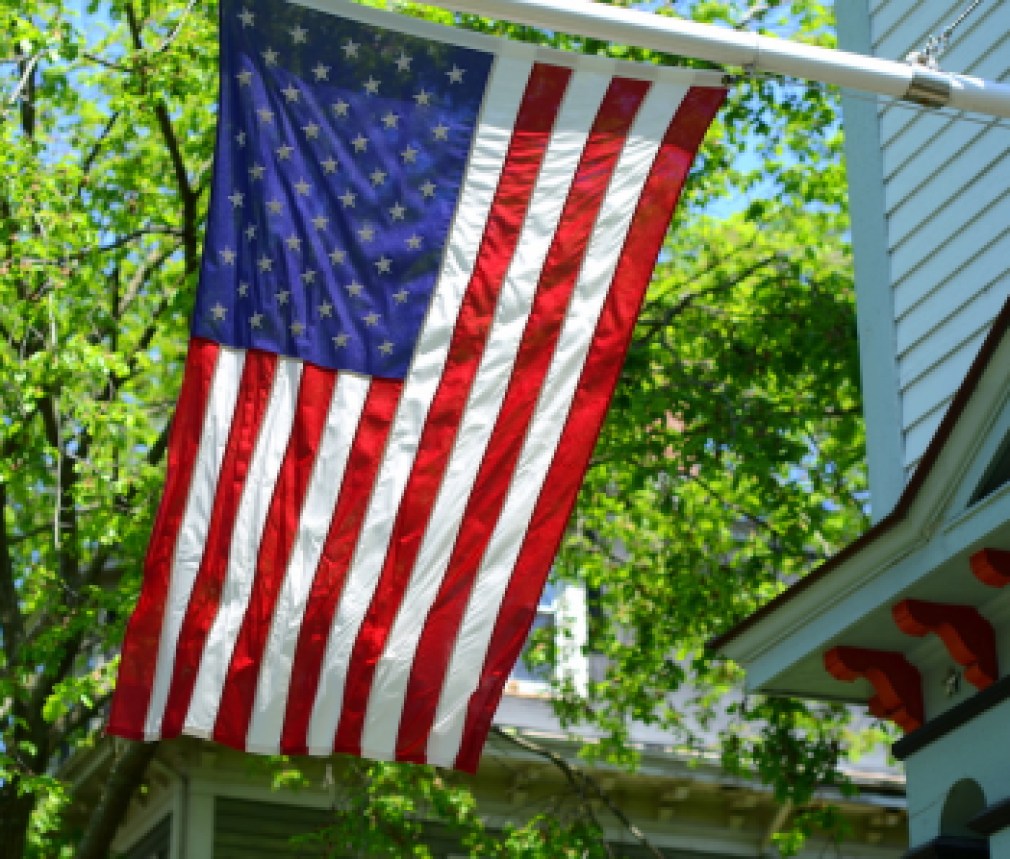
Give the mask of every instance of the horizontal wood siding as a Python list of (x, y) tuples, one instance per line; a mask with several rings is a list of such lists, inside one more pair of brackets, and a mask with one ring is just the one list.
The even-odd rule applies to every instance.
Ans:
[[(910, 476), (932, 437), (1000, 307), (1010, 294), (1010, 121), (991, 122), (986, 118), (883, 102), (878, 110), (884, 175), (884, 197), (893, 302), (906, 474)], [(992, 0), (979, 6), (956, 30), (940, 63), (943, 70), (1003, 81), (1010, 81), (1010, 3)], [(959, 15), (965, 3), (911, 2), (907, 0), (870, 0), (870, 37), (875, 55), (900, 61), (910, 51), (922, 48), (930, 34), (939, 32)]]
[[(359, 852), (352, 853), (341, 845), (325, 840), (297, 846), (292, 842), (293, 837), (319, 833), (336, 820), (335, 812), (303, 805), (274, 803), (218, 796), (214, 800), (214, 820), (213, 859), (314, 859), (325, 856), (361, 856)], [(433, 859), (446, 859), (451, 856), (461, 856), (464, 852), (459, 840), (450, 833), (445, 825), (425, 822), (422, 839)], [(405, 844), (401, 856), (413, 855), (413, 844)]]
[(123, 853), (121, 859), (168, 859), (171, 854), (171, 831), (172, 819), (170, 814), (163, 818), (124, 854)]
[(214, 859), (273, 859), (277, 857), (304, 857), (325, 855), (318, 846), (299, 848), (292, 843), (292, 838), (317, 832), (333, 822), (334, 814), (326, 810), (305, 806), (259, 802), (218, 796), (214, 800)]

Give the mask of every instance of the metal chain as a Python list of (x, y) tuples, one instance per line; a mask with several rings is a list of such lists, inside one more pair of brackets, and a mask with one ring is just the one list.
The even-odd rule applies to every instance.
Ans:
[(920, 64), (935, 70), (939, 68), (939, 59), (946, 50), (953, 31), (981, 4), (983, 0), (973, 0), (965, 10), (951, 23), (938, 34), (930, 35), (921, 51), (917, 52), (913, 51), (905, 58), (909, 62)]

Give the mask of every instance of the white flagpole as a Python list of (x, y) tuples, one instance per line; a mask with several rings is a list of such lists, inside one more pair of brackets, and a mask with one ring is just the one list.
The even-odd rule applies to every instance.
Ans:
[(836, 85), (937, 107), (942, 106), (1010, 119), (1010, 84), (940, 71), (916, 64), (892, 61), (663, 16), (581, 0), (428, 0), (439, 7), (571, 34), (600, 39), (718, 63)]

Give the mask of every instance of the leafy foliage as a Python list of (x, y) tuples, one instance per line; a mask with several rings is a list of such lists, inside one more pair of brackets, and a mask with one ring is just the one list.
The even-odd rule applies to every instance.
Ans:
[[(833, 780), (846, 739), (843, 714), (819, 707), (739, 700), (737, 671), (705, 654), (703, 643), (829, 555), (863, 526), (865, 497), (846, 210), (836, 99), (818, 88), (747, 77), (738, 83), (703, 151), (663, 255), (556, 573), (586, 584), (595, 599), (591, 646), (609, 665), (583, 698), (572, 688), (559, 688), (558, 710), (569, 724), (595, 723), (608, 738), (586, 752), (631, 767), (630, 721), (662, 724), (690, 748), (713, 741), (712, 724), (727, 700), (736, 701), (722, 745), (728, 766), (757, 773), (800, 807)], [(0, 158), (0, 698), (0, 841), (12, 856), (101, 853), (100, 826), (114, 826), (126, 802), (103, 802), (82, 838), (62, 813), (72, 796), (58, 766), (67, 753), (92, 743), (114, 679), (116, 645), (139, 588), (141, 561), (162, 477), (166, 427), (177, 389), (201, 238), (212, 151), (216, 10), (211, 0), (90, 0), (85, 10), (68, 0), (9, 1), (0, 8), (2, 115)], [(424, 814), (445, 822), (474, 855), (492, 854), (470, 794), (427, 769), (361, 764), (355, 770), (361, 788), (324, 838), (372, 850), (406, 839), (420, 856), (415, 826)], [(657, 12), (762, 28), (807, 41), (831, 45), (831, 19), (825, 4), (803, 0), (766, 9), (717, 0), (680, 0)], [(503, 856), (597, 855), (599, 829), (592, 819), (544, 815), (507, 833)], [(465, 16), (463, 26), (647, 63), (676, 60), (650, 52)], [(449, 22), (450, 14), (406, 4), (403, 11)]]

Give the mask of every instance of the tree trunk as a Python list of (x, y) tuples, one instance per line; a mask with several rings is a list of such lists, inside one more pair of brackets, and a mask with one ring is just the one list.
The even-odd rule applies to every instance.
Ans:
[(20, 859), (24, 856), (30, 819), (36, 798), (30, 793), (19, 796), (16, 784), (6, 783), (0, 789), (0, 845), (2, 845), (3, 856), (9, 859)]
[(142, 781), (148, 765), (158, 748), (158, 742), (129, 742), (128, 747), (115, 761), (107, 779), (101, 799), (92, 814), (86, 830), (77, 848), (74, 859), (105, 859), (108, 855), (112, 840), (127, 811), (131, 799)]

